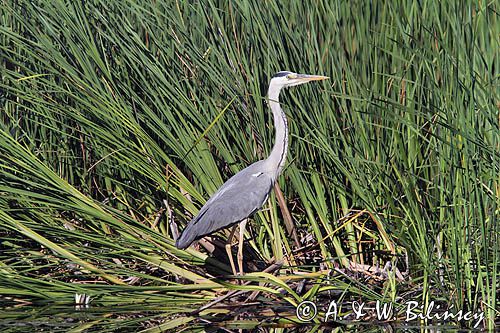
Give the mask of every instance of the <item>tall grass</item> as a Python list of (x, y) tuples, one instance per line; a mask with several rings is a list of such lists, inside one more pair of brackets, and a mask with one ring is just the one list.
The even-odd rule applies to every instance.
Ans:
[[(45, 301), (71, 303), (75, 293), (91, 295), (95, 304), (158, 302), (167, 304), (166, 318), (177, 310), (189, 312), (214, 298), (217, 292), (236, 288), (258, 290), (267, 297), (295, 305), (305, 298), (315, 298), (332, 289), (363, 295), (367, 299), (401, 300), (402, 291), (411, 290), (411, 297), (425, 304), (435, 299), (459, 309), (486, 311), (485, 327), (492, 328), (498, 315), (500, 254), (499, 197), (500, 151), (498, 69), (499, 32), (498, 6), (493, 2), (471, 2), (463, 5), (453, 2), (345, 2), (211, 1), (47, 1), (1, 1), (0, 162), (0, 293), (9, 303)], [(271, 284), (238, 286), (227, 281), (228, 268), (223, 256), (210, 255), (201, 249), (176, 250), (171, 225), (182, 227), (222, 182), (242, 168), (268, 154), (273, 142), (272, 120), (265, 104), (266, 85), (274, 72), (283, 69), (331, 76), (330, 83), (304, 86), (283, 94), (292, 136), (289, 161), (278, 181), (303, 248), (299, 250), (285, 228), (283, 214), (274, 196), (249, 225), (246, 244), (266, 260), (285, 260), (275, 280), (263, 273), (252, 273), (243, 279)], [(402, 270), (405, 253), (409, 262), (407, 281), (367, 285), (363, 276), (351, 279), (334, 272), (351, 270), (354, 264), (376, 267), (389, 261)], [(328, 278), (305, 294), (289, 289), (296, 272), (320, 272), (309, 279)], [(170, 321), (171, 328), (194, 319)]]

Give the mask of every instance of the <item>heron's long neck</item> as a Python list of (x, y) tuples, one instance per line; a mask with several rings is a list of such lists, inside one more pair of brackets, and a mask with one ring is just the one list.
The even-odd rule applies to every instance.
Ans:
[(268, 91), (269, 105), (273, 114), (275, 130), (275, 143), (270, 155), (266, 160), (271, 168), (276, 171), (275, 177), (277, 178), (281, 171), (285, 163), (288, 147), (288, 129), (286, 116), (280, 106), (279, 99), (280, 88), (276, 88), (271, 86)]

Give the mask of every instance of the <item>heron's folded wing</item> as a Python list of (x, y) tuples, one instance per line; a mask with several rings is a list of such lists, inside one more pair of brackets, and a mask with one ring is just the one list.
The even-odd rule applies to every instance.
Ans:
[(202, 208), (194, 220), (193, 227), (196, 228), (196, 233), (200, 236), (208, 234), (220, 229), (241, 221), (254, 213), (261, 208), (267, 198), (272, 187), (272, 180), (268, 174), (260, 172), (253, 173), (250, 171), (243, 170), (231, 178), (212, 196)]

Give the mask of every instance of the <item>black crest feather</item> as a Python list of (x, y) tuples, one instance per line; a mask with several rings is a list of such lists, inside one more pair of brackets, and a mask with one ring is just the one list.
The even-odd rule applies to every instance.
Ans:
[(287, 75), (292, 73), (288, 71), (279, 71), (281, 72), (277, 72), (273, 77), (273, 78), (286, 76)]

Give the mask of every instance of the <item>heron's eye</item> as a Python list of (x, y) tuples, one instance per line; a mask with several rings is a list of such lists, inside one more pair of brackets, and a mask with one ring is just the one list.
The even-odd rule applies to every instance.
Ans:
[(296, 75), (294, 74), (289, 74), (285, 77), (287, 77), (287, 79), (295, 79), (296, 77)]

